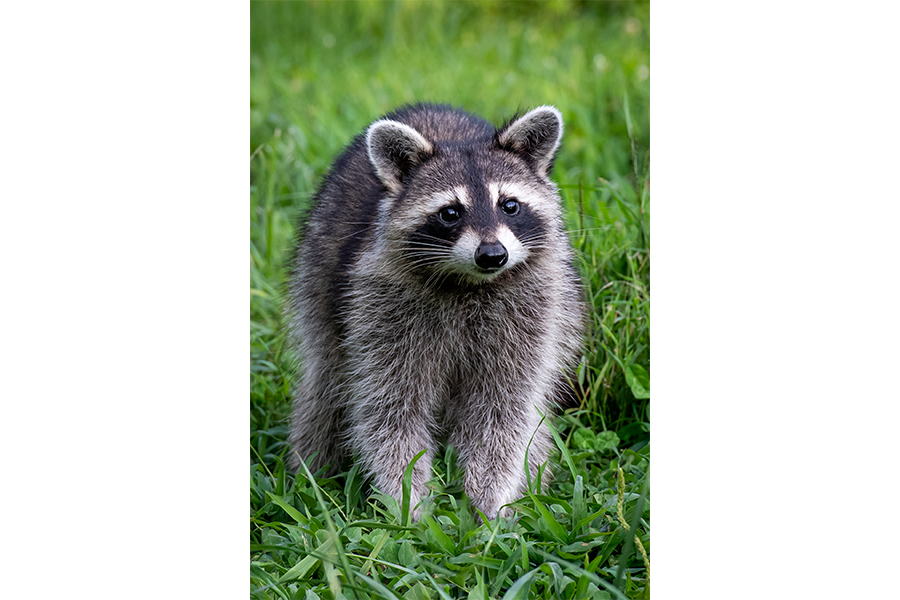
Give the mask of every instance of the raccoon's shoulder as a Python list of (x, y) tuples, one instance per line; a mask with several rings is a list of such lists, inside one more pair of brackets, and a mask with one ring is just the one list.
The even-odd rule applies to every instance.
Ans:
[(401, 122), (415, 129), (426, 138), (434, 142), (467, 142), (490, 139), (494, 134), (496, 129), (490, 123), (478, 116), (446, 104), (418, 103), (407, 105), (387, 114), (383, 118)]
[(346, 220), (342, 215), (366, 215), (374, 211), (374, 207), (383, 192), (383, 186), (377, 177), (367, 156), (365, 138), (365, 134), (357, 134), (333, 161), (320, 184), (307, 209), (301, 214), (298, 225), (301, 232), (309, 228), (310, 222), (325, 221), (331, 224), (337, 224)]
[(365, 134), (359, 134), (344, 148), (331, 165), (310, 202), (297, 216), (295, 231), (296, 242), (290, 260), (294, 277), (301, 278), (304, 273), (310, 278), (333, 279), (330, 299), (335, 302), (339, 295), (338, 289), (345, 279), (346, 266), (354, 261), (365, 240), (370, 234), (376, 218), (378, 201), (384, 195), (384, 187), (376, 175), (367, 155)]

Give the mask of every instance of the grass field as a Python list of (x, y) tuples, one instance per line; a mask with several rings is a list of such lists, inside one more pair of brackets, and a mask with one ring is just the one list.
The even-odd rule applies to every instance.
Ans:
[[(252, 598), (649, 598), (649, 341), (649, 4), (643, 3), (579, 2), (350, 2), (268, 3), (251, 3), (250, 243), (251, 325), (251, 462), (250, 585)], [(280, 317), (283, 262), (292, 244), (293, 223), (340, 149), (379, 115), (411, 101), (441, 101), (462, 107), (499, 124), (518, 110), (551, 103), (561, 109), (567, 128), (554, 173), (562, 196), (591, 314), (583, 361), (577, 372), (580, 406), (554, 418), (560, 451), (552, 466), (555, 477), (546, 495), (532, 493), (517, 503), (517, 518), (478, 525), (468, 508), (452, 449), (435, 459), (433, 516), (411, 526), (395, 501), (368, 492), (356, 467), (333, 478), (285, 473), (289, 389), (295, 376)]]

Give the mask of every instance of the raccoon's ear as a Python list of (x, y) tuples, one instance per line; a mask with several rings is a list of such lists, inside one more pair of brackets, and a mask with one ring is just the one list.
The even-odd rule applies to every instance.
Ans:
[(372, 124), (367, 131), (366, 140), (368, 155), (378, 177), (390, 191), (397, 192), (411, 169), (432, 155), (435, 147), (413, 128), (393, 120), (379, 120)]
[(547, 176), (552, 168), (556, 151), (559, 147), (563, 131), (563, 121), (561, 113), (554, 106), (541, 106), (514, 120), (497, 131), (496, 138), (498, 145), (502, 148), (508, 149), (521, 155), (531, 162), (540, 175)]

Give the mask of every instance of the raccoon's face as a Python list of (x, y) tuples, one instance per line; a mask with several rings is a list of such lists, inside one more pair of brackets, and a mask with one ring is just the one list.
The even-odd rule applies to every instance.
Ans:
[(432, 142), (411, 127), (394, 121), (379, 121), (371, 126), (367, 135), (369, 155), (379, 177), (391, 193), (381, 204), (379, 221), (385, 226), (384, 233), (404, 271), (417, 272), (438, 282), (440, 274), (453, 274), (470, 283), (485, 283), (506, 272), (521, 269), (547, 248), (547, 240), (561, 228), (559, 199), (548, 175), (562, 132), (562, 119), (555, 107), (540, 107), (498, 131), (492, 138), (463, 143)]

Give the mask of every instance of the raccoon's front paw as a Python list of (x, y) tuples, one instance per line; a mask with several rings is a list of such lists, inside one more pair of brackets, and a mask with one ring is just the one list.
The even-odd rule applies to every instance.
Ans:
[(427, 494), (420, 498), (411, 500), (409, 509), (410, 513), (410, 523), (415, 523), (419, 522), (424, 518), (430, 515), (433, 515), (434, 509), (434, 497)]
[[(497, 517), (509, 518), (513, 516), (513, 509), (508, 506), (503, 506), (501, 507), (496, 504), (483, 506), (476, 503), (473, 505), (490, 521), (496, 520)], [(480, 521), (481, 520), (480, 515), (476, 514), (476, 519)]]
[(473, 469), (469, 470), (464, 487), (473, 507), (481, 511), (488, 520), (495, 520), (498, 516), (507, 518), (513, 516), (513, 510), (509, 505), (520, 497), (518, 490), (514, 485), (500, 485), (495, 481), (491, 481), (489, 485), (480, 484), (487, 478), (478, 476)]
[[(423, 490), (420, 495), (411, 495), (409, 503), (409, 522), (414, 523), (418, 522), (425, 516), (432, 512), (432, 508), (427, 490)], [(404, 518), (402, 506), (402, 495), (398, 494), (392, 498), (396, 501), (396, 507), (393, 512), (401, 522)]]

